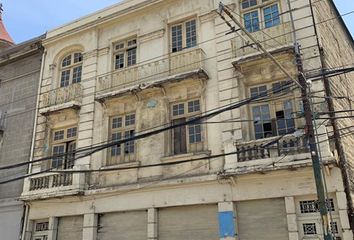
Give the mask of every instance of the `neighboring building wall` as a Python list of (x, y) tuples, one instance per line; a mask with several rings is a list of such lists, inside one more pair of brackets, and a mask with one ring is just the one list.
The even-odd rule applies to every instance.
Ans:
[[(29, 161), (30, 156), (35, 112), (42, 54), (40, 44), (41, 39), (37, 38), (28, 42), (9, 48), (0, 52), (0, 152), (0, 166), (4, 166)], [(0, 185), (0, 226), (1, 238), (6, 239), (19, 239), (20, 231), (24, 208), (23, 203), (17, 199), (21, 194), (23, 187), (23, 180)], [(0, 175), (1, 181), (24, 175), (27, 173), (27, 166), (24, 166), (7, 170), (1, 170)]]
[[(333, 7), (333, 3), (330, 1), (322, 1), (314, 4), (315, 14), (317, 23), (323, 22), (317, 25), (319, 36), (319, 41), (320, 45), (323, 49), (324, 68), (333, 69), (352, 66), (354, 57), (354, 41), (345, 28), (338, 14), (340, 14)], [(354, 93), (353, 85), (354, 87), (354, 72), (343, 74), (328, 79), (335, 111), (348, 110), (353, 109)], [(339, 131), (343, 137), (339, 140), (342, 142), (343, 150), (347, 162), (344, 166), (349, 174), (349, 182), (351, 187), (351, 191), (354, 191), (354, 150), (352, 146), (354, 145), (354, 138), (352, 133), (353, 119), (353, 112), (350, 111), (336, 114), (338, 129), (344, 129)]]

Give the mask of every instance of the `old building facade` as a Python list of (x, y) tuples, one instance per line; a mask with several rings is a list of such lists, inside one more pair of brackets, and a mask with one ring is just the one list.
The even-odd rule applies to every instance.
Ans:
[[(41, 61), (42, 53), (41, 42), (42, 36), (17, 45), (4, 40), (3, 43), (4, 48), (0, 50), (0, 167), (3, 167), (19, 163), (27, 162), (31, 155), (31, 146), (33, 134), (37, 95), (39, 84)], [(0, 231), (2, 239), (19, 239), (21, 234), (23, 219), (24, 207), (24, 203), (18, 200), (23, 190), (23, 179), (21, 180), (0, 185)], [(13, 169), (4, 169), (0, 170), (0, 176), (2, 182), (26, 174), (28, 168), (26, 165)], [(0, 40), (5, 30), (0, 20)]]
[[(303, 117), (300, 91), (273, 63), (256, 49), (242, 31), (233, 32), (217, 13), (219, 2), (212, 0), (128, 0), (48, 32), (43, 44), (45, 48), (34, 139), (33, 160), (43, 159), (30, 165), (30, 173), (35, 175), (26, 179), (21, 199), (27, 203), (24, 231), (24, 239), (43, 240), (86, 239), (195, 239), (321, 239), (322, 233), (310, 156)], [(246, 0), (242, 1), (224, 0), (225, 4), (254, 36), (263, 44), (294, 78), (298, 76), (294, 48), (294, 42), (300, 43), (305, 73), (318, 71), (327, 66), (331, 68), (346, 65), (353, 57), (353, 41), (338, 17), (334, 5), (327, 1), (312, 4), (307, 0), (288, 1), (284, 0)], [(330, 211), (333, 234), (339, 239), (353, 239), (348, 216), (352, 194), (348, 178), (343, 178), (342, 160), (353, 160), (350, 150), (341, 156), (332, 139), (333, 127), (324, 114), (321, 119), (315, 121), (328, 197), (327, 204)], [(325, 78), (311, 82), (314, 111), (323, 114), (328, 110)], [(349, 97), (352, 93), (345, 85), (352, 84), (349, 75), (342, 77), (341, 84), (329, 84), (334, 92)], [(330, 33), (338, 36), (336, 46), (325, 37)], [(244, 104), (242, 100), (264, 95), (264, 97)], [(347, 102), (334, 102), (343, 109), (348, 109)], [(321, 12), (327, 13), (326, 19), (333, 19), (323, 23)], [(348, 146), (350, 139), (345, 138), (340, 145)], [(343, 124), (340, 128), (352, 124), (348, 118)], [(325, 60), (320, 54), (327, 50)]]

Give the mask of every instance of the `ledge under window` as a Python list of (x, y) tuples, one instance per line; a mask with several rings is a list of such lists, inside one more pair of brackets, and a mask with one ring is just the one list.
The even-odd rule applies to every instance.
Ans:
[(142, 164), (141, 163), (140, 161), (133, 161), (135, 162), (130, 162), (120, 163), (112, 165), (106, 166), (101, 167), (100, 169), (112, 169), (117, 168), (134, 167), (138, 167)]
[(211, 155), (211, 151), (204, 151), (202, 152), (195, 152), (180, 154), (176, 155), (166, 156), (161, 158), (161, 162), (174, 162), (183, 161), (191, 159), (197, 159), (201, 158), (208, 157)]

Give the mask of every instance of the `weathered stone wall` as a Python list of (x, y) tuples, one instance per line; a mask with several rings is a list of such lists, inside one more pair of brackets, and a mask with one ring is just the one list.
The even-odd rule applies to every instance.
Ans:
[[(0, 135), (0, 166), (4, 166), (29, 161), (30, 157), (36, 103), (40, 72), (42, 52), (38, 47), (39, 39), (35, 39), (27, 43), (0, 52), (0, 111), (2, 114), (3, 131)], [(21, 220), (23, 216), (23, 202), (16, 200), (21, 195), (23, 187), (23, 179), (6, 184), (0, 185), (0, 227), (1, 239), (19, 239), (21, 228)], [(0, 181), (22, 176), (27, 173), (27, 166), (0, 171)]]
[[(352, 38), (348, 34), (338, 17), (338, 13), (333, 7), (331, 1), (315, 1), (314, 6), (315, 14), (320, 44), (323, 49), (324, 65), (325, 68), (337, 68), (353, 66), (354, 52), (354, 43)], [(331, 91), (332, 91), (334, 107), (335, 111), (348, 110), (353, 109), (354, 99), (354, 72), (351, 73), (343, 74), (333, 77), (328, 78)], [(353, 112), (336, 113), (338, 129), (342, 129), (340, 132), (342, 144), (344, 149), (345, 156), (347, 163), (346, 167), (349, 173), (350, 181), (353, 188), (354, 180), (354, 140), (353, 129), (352, 127), (354, 123)], [(329, 135), (333, 135), (332, 131)]]
[[(0, 137), (1, 141), (0, 148), (0, 165), (2, 166), (24, 162), (29, 160), (32, 138), (34, 117), (35, 111), (40, 71), (41, 59), (41, 53), (38, 52), (32, 55), (15, 61), (8, 64), (4, 63), (0, 65), (1, 80), (0, 93), (0, 111), (5, 114), (4, 129), (3, 135)], [(22, 191), (22, 181), (18, 181), (3, 185), (0, 185), (0, 194), (1, 198), (7, 198), (18, 197)], [(27, 166), (0, 172), (0, 178), (5, 179), (8, 177), (20, 176), (26, 173)]]

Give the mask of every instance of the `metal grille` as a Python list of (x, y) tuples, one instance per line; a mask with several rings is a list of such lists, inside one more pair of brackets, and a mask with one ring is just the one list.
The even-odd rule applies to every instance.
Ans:
[(49, 223), (47, 222), (38, 222), (37, 224), (36, 222), (35, 231), (38, 232), (43, 231), (47, 231), (48, 229)]
[(315, 223), (307, 223), (303, 224), (303, 229), (304, 235), (312, 235), (317, 234), (316, 225)]
[[(317, 200), (311, 200), (307, 201), (300, 201), (300, 209), (301, 213), (315, 213), (319, 212), (319, 205)], [(328, 212), (329, 211), (335, 211), (334, 203), (333, 199), (327, 199), (326, 203)]]

